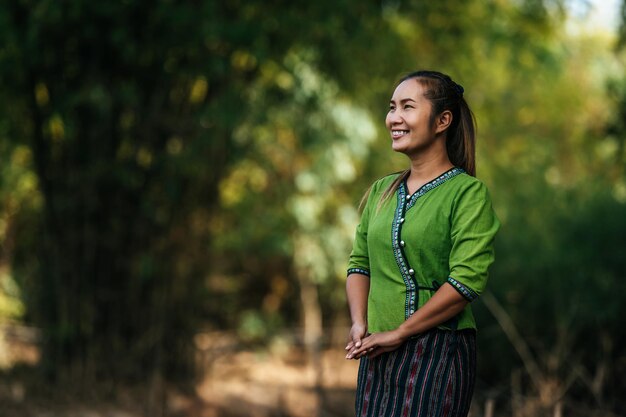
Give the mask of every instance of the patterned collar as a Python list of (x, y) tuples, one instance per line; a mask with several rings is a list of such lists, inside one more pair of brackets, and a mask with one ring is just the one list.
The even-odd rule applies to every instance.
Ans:
[(417, 199), (433, 189), (437, 187), (445, 182), (450, 179), (456, 176), (465, 172), (464, 170), (458, 167), (453, 167), (436, 178), (428, 182), (422, 186), (415, 192), (411, 195), (408, 194), (408, 187), (406, 183), (406, 179), (403, 181), (398, 189), (398, 192), (409, 201), (406, 207), (407, 210), (414, 205)]

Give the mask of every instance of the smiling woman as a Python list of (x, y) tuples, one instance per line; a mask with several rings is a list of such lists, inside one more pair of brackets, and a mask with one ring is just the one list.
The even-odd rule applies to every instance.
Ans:
[(384, 177), (372, 185), (357, 230), (348, 270), (347, 295), (353, 324), (346, 347), (348, 359), (360, 359), (356, 406), (357, 416), (447, 416), (460, 417), (468, 414), (475, 378), (475, 322), (469, 303), (480, 295), (486, 283), (488, 268), (493, 261), (493, 239), (499, 227), (486, 187), (474, 177), (474, 122), (472, 114), (463, 97), (463, 88), (441, 72), (419, 71), (404, 77), (393, 92), (386, 124), (391, 136), (393, 150), (407, 155), (411, 165), (406, 171)]
[[(431, 104), (424, 96), (424, 87), (414, 79), (409, 79), (398, 86), (390, 102), (390, 109), (386, 119), (386, 124), (392, 138), (392, 149), (397, 152), (401, 152), (410, 156), (421, 152), (442, 152), (432, 142), (436, 140), (435, 127), (430, 121), (431, 113)], [(444, 146), (446, 142), (439, 141)], [(445, 117), (450, 117), (448, 112)]]

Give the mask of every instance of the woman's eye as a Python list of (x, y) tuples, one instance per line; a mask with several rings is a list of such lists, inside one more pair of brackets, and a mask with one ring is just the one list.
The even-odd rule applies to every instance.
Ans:
[(414, 107), (411, 105), (406, 105), (405, 104), (404, 109), (411, 109)]

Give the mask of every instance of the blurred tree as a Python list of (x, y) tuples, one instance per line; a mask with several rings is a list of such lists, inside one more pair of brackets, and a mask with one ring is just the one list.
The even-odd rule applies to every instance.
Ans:
[[(43, 202), (34, 247), (25, 248), (38, 256), (36, 278), (28, 280), (24, 268), (33, 264), (31, 255), (15, 266), (27, 284), (30, 317), (45, 330), (45, 360), (50, 374), (69, 371), (70, 375), (140, 378), (162, 373), (170, 377), (186, 375), (191, 361), (190, 342), (207, 298), (203, 285), (207, 269), (211, 218), (218, 201), (218, 185), (231, 163), (245, 158), (247, 144), (233, 140), (232, 134), (255, 104), (267, 108), (288, 98), (280, 89), (290, 82), (281, 69), (283, 56), (301, 44), (311, 48), (329, 69), (345, 53), (365, 50), (375, 32), (379, 8), (373, 4), (354, 4), (325, 1), (298, 5), (291, 2), (216, 2), (185, 3), (132, 1), (104, 5), (79, 0), (63, 3), (15, 0), (0, 6), (1, 36), (6, 42), (0, 54), (3, 105), (14, 109), (6, 115), (2, 140), (30, 146)], [(251, 100), (252, 84), (268, 92), (261, 103)], [(360, 15), (363, 25), (354, 25), (354, 15)], [(237, 233), (231, 226), (225, 233)]]

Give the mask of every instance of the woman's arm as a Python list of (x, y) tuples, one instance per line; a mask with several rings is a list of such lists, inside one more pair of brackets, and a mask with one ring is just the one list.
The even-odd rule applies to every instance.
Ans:
[(439, 325), (449, 320), (461, 312), (466, 306), (468, 302), (460, 293), (449, 284), (446, 283), (440, 287), (430, 300), (429, 300), (408, 319), (398, 327), (398, 331), (403, 340), (411, 336), (422, 333)]
[(346, 293), (349, 306), (352, 324), (347, 343), (346, 350), (350, 351), (361, 346), (361, 342), (367, 333), (367, 305), (370, 283), (368, 276), (360, 273), (352, 273), (347, 277), (346, 286)]
[(357, 359), (365, 355), (371, 357), (375, 357), (382, 353), (394, 350), (411, 336), (422, 333), (439, 325), (454, 317), (464, 309), (468, 302), (453, 286), (447, 283), (440, 287), (430, 300), (429, 300), (395, 330), (372, 334), (361, 341), (361, 347), (355, 346), (348, 352), (347, 359)]

